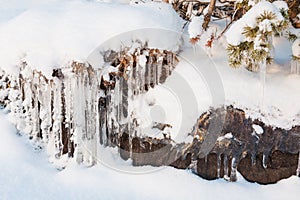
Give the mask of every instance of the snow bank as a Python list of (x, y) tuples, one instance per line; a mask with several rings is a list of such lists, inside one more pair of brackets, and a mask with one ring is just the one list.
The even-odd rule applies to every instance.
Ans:
[[(24, 0), (19, 2), (4, 0), (0, 5), (0, 12), (0, 28), (0, 41), (1, 51), (0, 64), (3, 69), (11, 73), (16, 73), (17, 66), (21, 61), (26, 61), (31, 67), (50, 73), (53, 68), (60, 67), (73, 60), (84, 62), (89, 54), (98, 46), (108, 39), (118, 34), (133, 30), (145, 28), (154, 28), (180, 31), (182, 27), (183, 22), (173, 9), (171, 5), (167, 4), (150, 2), (130, 5), (126, 4), (96, 2), (75, 0), (71, 1), (65, 0), (54, 0), (36, 1)], [(150, 40), (153, 45), (160, 45), (157, 47), (171, 50), (178, 44), (178, 38), (163, 36), (161, 38), (156, 35), (147, 35), (144, 30), (144, 34), (132, 36), (132, 39), (138, 38), (142, 40)]]
[[(226, 33), (225, 35), (229, 44), (236, 46), (243, 42), (247, 41), (247, 39), (243, 33), (244, 32), (244, 28), (248, 26), (252, 28), (258, 26), (257, 22), (257, 18), (262, 14), (265, 12), (271, 12), (275, 14), (276, 18), (274, 20), (270, 20), (269, 19), (270, 23), (278, 24), (283, 21), (284, 21), (284, 19), (280, 11), (280, 9), (285, 8), (287, 7), (282, 4), (287, 4), (283, 2), (273, 3), (271, 3), (266, 1), (262, 1), (252, 7), (243, 17), (233, 24)], [(265, 28), (265, 26), (263, 26), (259, 28)]]

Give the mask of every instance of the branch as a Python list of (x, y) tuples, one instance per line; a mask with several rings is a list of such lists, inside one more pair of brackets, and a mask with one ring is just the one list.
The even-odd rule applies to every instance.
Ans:
[(204, 21), (202, 25), (202, 28), (206, 31), (208, 27), (208, 25), (211, 19), (212, 14), (214, 10), (216, 2), (216, 0), (211, 0), (209, 6), (208, 12), (207, 13), (204, 17)]

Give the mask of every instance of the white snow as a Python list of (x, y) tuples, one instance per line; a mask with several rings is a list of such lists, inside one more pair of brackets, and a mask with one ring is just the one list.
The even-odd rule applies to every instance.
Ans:
[(252, 126), (255, 132), (256, 133), (260, 135), (264, 133), (264, 132), (261, 126), (254, 124)]
[(188, 27), (188, 31), (190, 38), (194, 38), (200, 35), (202, 31), (203, 17), (204, 16), (197, 16), (193, 17), (191, 22), (190, 23)]
[(138, 59), (139, 62), (138, 62), (140, 66), (145, 67), (146, 63), (147, 60), (145, 55), (140, 55)]
[(285, 1), (277, 0), (279, 1), (274, 1), (273, 3), (279, 10), (283, 10), (287, 11), (289, 9), (287, 3)]
[[(238, 199), (242, 196), (244, 200), (260, 199), (269, 200), (279, 200), (287, 198), (291, 200), (298, 199), (300, 195), (300, 179), (294, 176), (288, 179), (280, 181), (279, 183), (265, 186), (246, 182), (239, 174), (239, 181), (235, 183), (229, 183), (224, 180), (208, 181), (201, 178), (186, 170), (180, 170), (170, 167), (160, 167), (156, 168), (148, 166), (140, 167), (131, 167), (129, 163), (116, 158), (110, 157), (112, 162), (118, 165), (120, 169), (116, 170), (100, 164), (90, 168), (79, 166), (71, 161), (65, 170), (59, 171), (49, 164), (43, 151), (38, 152), (33, 152), (31, 145), (23, 145), (26, 141), (23, 137), (17, 136), (15, 130), (1, 112), (0, 117), (1, 138), (0, 143), (0, 199), (8, 199), (12, 200), (19, 199), (27, 200), (32, 199), (49, 199), (53, 200), (58, 199), (156, 199), (212, 199), (233, 200)], [(140, 173), (133, 173), (137, 169)]]
[[(24, 61), (34, 69), (42, 70), (45, 74), (50, 75), (53, 68), (62, 67), (74, 60), (84, 62), (91, 52), (102, 43), (114, 36), (122, 33), (138, 29), (149, 28), (153, 28), (176, 31), (180, 31), (183, 25), (183, 21), (176, 13), (171, 5), (159, 3), (150, 2), (135, 4), (122, 4), (75, 0), (71, 1), (65, 0), (56, 0), (34, 1), (27, 0), (17, 1), (11, 1), (5, 0), (0, 2), (0, 18), (0, 44), (1, 48), (0, 52), (1, 56), (0, 58), (1, 68), (11, 73), (18, 73), (16, 65)], [(161, 38), (156, 34), (152, 34), (151, 31), (143, 31), (139, 34), (135, 33), (129, 38), (133, 40), (137, 38), (143, 41), (150, 41), (149, 46), (153, 46), (157, 48), (172, 49), (176, 48), (178, 42), (178, 38), (174, 38), (170, 33), (169, 37)], [(120, 49), (120, 43), (116, 48)]]
[(221, 136), (217, 138), (217, 141), (222, 141), (224, 139), (232, 139), (233, 137), (232, 133), (227, 133), (223, 136)]

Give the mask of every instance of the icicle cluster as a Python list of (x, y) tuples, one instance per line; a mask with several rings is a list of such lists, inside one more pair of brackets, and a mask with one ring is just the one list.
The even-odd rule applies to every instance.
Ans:
[[(201, 176), (208, 179), (222, 178), (232, 181), (237, 181), (237, 170), (248, 180), (256, 181), (264, 183), (276, 182), (281, 179), (295, 174), (299, 176), (300, 170), (300, 148), (299, 144), (300, 134), (300, 127), (296, 126), (289, 130), (268, 126), (258, 120), (253, 120), (246, 117), (244, 111), (230, 107), (226, 107), (226, 113), (225, 122), (216, 142), (208, 155), (201, 155), (197, 154), (202, 147), (203, 143), (209, 135), (215, 133), (208, 130), (210, 122), (213, 118), (212, 114), (220, 112), (220, 110), (216, 110), (205, 113), (199, 118), (195, 127), (192, 133), (194, 140), (189, 151), (197, 157), (192, 160), (198, 160), (197, 167), (197, 173)], [(262, 173), (266, 173), (264, 177), (259, 177)], [(285, 172), (280, 174), (281, 170)]]
[(46, 77), (40, 72), (33, 70), (25, 63), (20, 66), (20, 77), (10, 77), (1, 72), (0, 77), (0, 103), (9, 110), (14, 122), (21, 133), (28, 135), (30, 139), (40, 146), (45, 146), (49, 155), (51, 162), (60, 163), (70, 157), (75, 157), (78, 163), (83, 163), (88, 166), (94, 165), (97, 161), (97, 155), (100, 145), (109, 146), (120, 146), (120, 139), (123, 134), (128, 134), (129, 138), (140, 135), (138, 120), (135, 116), (133, 102), (138, 95), (145, 92), (159, 84), (164, 82), (174, 68), (178, 61), (174, 53), (145, 47), (139, 47), (130, 50), (126, 49), (118, 53), (111, 51), (104, 52), (105, 66), (97, 70), (88, 64), (74, 62), (64, 68), (53, 70), (52, 78)]
[(292, 47), (293, 58), (291, 62), (291, 73), (296, 74), (300, 74), (300, 39), (296, 39), (293, 44)]

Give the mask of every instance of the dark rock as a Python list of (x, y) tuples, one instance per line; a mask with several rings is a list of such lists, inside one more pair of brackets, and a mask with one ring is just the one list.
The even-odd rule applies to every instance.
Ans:
[[(171, 145), (170, 140), (163, 139), (145, 138), (133, 138), (132, 143), (132, 157), (134, 165), (151, 165), (155, 166), (168, 165), (181, 169), (186, 169), (190, 168), (201, 177), (210, 180), (221, 178), (231, 181), (237, 181), (237, 171), (248, 181), (263, 184), (275, 183), (280, 180), (284, 179), (296, 174), (298, 163), (298, 155), (300, 147), (300, 127), (296, 126), (289, 130), (268, 126), (258, 120), (247, 119), (244, 111), (229, 106), (225, 109), (212, 110), (202, 115), (198, 120), (192, 133), (195, 138), (191, 144), (179, 144)], [(217, 136), (221, 136), (212, 144), (213, 148), (204, 156), (200, 153), (205, 142), (212, 130), (218, 130), (215, 128), (211, 129), (212, 121), (217, 118), (218, 126), (221, 118), (219, 113), (225, 113), (224, 123)], [(261, 126), (264, 131), (263, 135), (256, 133), (252, 126), (254, 124)], [(196, 168), (193, 164), (192, 163), (196, 163)]]
[(267, 168), (264, 168), (262, 162), (263, 156), (262, 154), (258, 154), (255, 159), (256, 159), (256, 164), (252, 165), (251, 158), (248, 154), (244, 159), (242, 159), (238, 166), (238, 170), (245, 179), (251, 182), (256, 182), (262, 184), (266, 184), (275, 183), (280, 180), (287, 178), (293, 175), (295, 175), (298, 163), (297, 164), (298, 158), (298, 154), (283, 153), (279, 151), (274, 151), (270, 157), (269, 161), (267, 164)]
[(189, 153), (184, 156), (179, 157), (179, 158), (169, 165), (172, 166), (179, 169), (187, 169), (191, 163), (191, 153)]
[[(258, 120), (246, 119), (244, 111), (229, 106), (226, 110), (226, 116), (225, 121), (221, 135), (228, 133), (232, 133), (232, 138), (224, 138), (217, 141), (212, 150), (206, 157), (198, 159), (197, 168), (197, 173), (202, 177), (210, 180), (222, 177), (228, 178), (229, 176), (232, 182), (236, 177), (235, 172), (231, 172), (231, 169), (236, 169), (249, 181), (264, 184), (274, 183), (280, 180), (296, 174), (298, 162), (298, 155), (300, 148), (300, 130), (299, 126), (294, 127), (290, 130), (286, 130), (279, 128), (268, 126)], [(216, 111), (211, 111), (204, 114), (198, 120), (197, 128), (208, 130), (211, 113), (218, 112)], [(262, 134), (256, 134), (252, 127), (253, 124), (260, 125), (265, 132)], [(191, 151), (202, 143), (195, 143), (195, 145), (191, 145)], [(228, 156), (228, 162), (223, 159)], [(224, 172), (228, 169), (228, 173)], [(234, 157), (234, 162), (231, 161)]]

